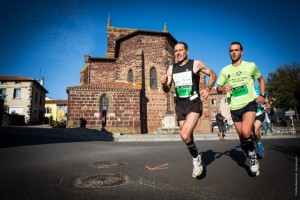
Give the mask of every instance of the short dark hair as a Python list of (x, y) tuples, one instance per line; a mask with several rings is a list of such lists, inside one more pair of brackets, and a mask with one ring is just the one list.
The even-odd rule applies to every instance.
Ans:
[(240, 45), (240, 50), (243, 51), (243, 47), (241, 43), (237, 41), (235, 41), (231, 43), (229, 49), (230, 51), (230, 47), (235, 44)]
[(186, 50), (188, 50), (188, 45), (184, 42), (180, 42), (182, 41), (178, 42), (174, 45), (174, 47), (178, 44), (183, 44)]

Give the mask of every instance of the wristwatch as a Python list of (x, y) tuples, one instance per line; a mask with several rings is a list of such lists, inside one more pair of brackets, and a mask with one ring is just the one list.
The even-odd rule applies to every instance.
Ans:
[(266, 94), (265, 93), (262, 93), (259, 95), (263, 97), (266, 98)]

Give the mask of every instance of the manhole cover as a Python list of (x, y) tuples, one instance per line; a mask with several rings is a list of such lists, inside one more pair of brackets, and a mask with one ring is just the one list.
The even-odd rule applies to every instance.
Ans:
[(107, 168), (112, 167), (123, 166), (127, 164), (126, 162), (118, 161), (98, 161), (100, 162), (96, 162), (92, 164), (94, 167), (99, 168)]
[(117, 174), (98, 174), (100, 175), (95, 175), (84, 177), (79, 178), (75, 180), (74, 184), (76, 187), (83, 188), (101, 188), (118, 186), (125, 183), (128, 179), (128, 177), (127, 175)]

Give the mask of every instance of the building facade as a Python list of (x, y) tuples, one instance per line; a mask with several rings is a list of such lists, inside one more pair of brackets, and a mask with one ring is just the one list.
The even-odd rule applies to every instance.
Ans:
[[(166, 73), (168, 66), (174, 62), (174, 57), (173, 46), (178, 42), (167, 30), (166, 24), (163, 31), (138, 30), (136, 29), (112, 27), (109, 18), (107, 27), (108, 37), (107, 52), (105, 57), (93, 57), (89, 55), (85, 55), (85, 64), (80, 72), (80, 86), (71, 86), (67, 88), (68, 96), (68, 127), (73, 128), (77, 126), (77, 120), (82, 117), (86, 122), (86, 128), (100, 129), (101, 125), (101, 120), (98, 114), (105, 108), (107, 108), (107, 123), (106, 130), (113, 132), (130, 133), (140, 134), (147, 133), (152, 134), (159, 133), (163, 126), (163, 121), (166, 115), (173, 116), (175, 122), (174, 97), (173, 99), (174, 89), (170, 94), (166, 94), (162, 91), (160, 81), (162, 75)], [(210, 100), (203, 100), (203, 114), (196, 127), (195, 131), (210, 131), (211, 127), (211, 123)], [(205, 76), (201, 74), (200, 88), (205, 87), (206, 83)], [(177, 128), (177, 123), (173, 122)]]
[(0, 94), (4, 100), (4, 104), (7, 108), (6, 112), (10, 114), (16, 114), (25, 116), (25, 122), (34, 124), (43, 123), (45, 106), (45, 97), (48, 92), (43, 86), (44, 78), (41, 78), (39, 82), (35, 79), (19, 76), (0, 76), (0, 83), (1, 81), (0, 90)]
[(217, 89), (212, 89), (210, 98), (210, 109), (209, 109), (212, 123), (216, 121), (216, 119), (215, 117), (219, 109), (221, 112), (221, 113), (225, 118), (225, 119), (230, 127), (233, 127), (233, 122), (232, 120), (230, 111), (229, 106), (227, 102), (227, 98), (226, 93), (218, 94), (216, 90)]
[(50, 99), (47, 97), (46, 96), (45, 107), (45, 117), (50, 118), (52, 115), (52, 119), (55, 121), (61, 122), (63, 121), (67, 121), (67, 100), (58, 100)]

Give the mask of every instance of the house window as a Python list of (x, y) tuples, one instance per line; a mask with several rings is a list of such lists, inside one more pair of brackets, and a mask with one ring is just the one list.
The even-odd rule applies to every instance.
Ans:
[(42, 95), (40, 95), (40, 105), (42, 105)]
[(47, 114), (51, 114), (52, 109), (51, 108), (47, 106), (45, 110), (46, 115)]
[(156, 70), (153, 66), (153, 68), (151, 68), (150, 73), (150, 88), (152, 89), (156, 89), (157, 87), (157, 79), (156, 74)]
[(212, 105), (217, 105), (217, 100), (216, 99), (212, 99), (211, 102)]
[(36, 92), (35, 95), (35, 102), (37, 102), (38, 96), (38, 92)]
[(20, 98), (21, 90), (20, 88), (15, 88), (14, 90), (13, 97), (14, 99), (19, 98)]
[(127, 79), (128, 82), (133, 82), (133, 72), (131, 68), (128, 72)]
[(0, 88), (0, 95), (1, 97), (0, 98), (5, 99), (6, 99), (6, 88)]
[(101, 96), (100, 101), (100, 112), (105, 109), (106, 109), (106, 110), (108, 114), (108, 98), (106, 94), (105, 94)]

